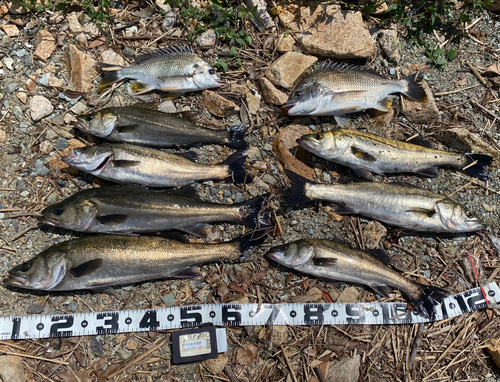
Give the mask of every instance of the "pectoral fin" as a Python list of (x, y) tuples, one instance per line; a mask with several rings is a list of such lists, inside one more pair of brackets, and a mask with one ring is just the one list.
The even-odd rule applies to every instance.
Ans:
[(191, 267), (173, 276), (170, 277), (174, 278), (181, 279), (189, 278), (198, 277), (201, 275), (200, 270), (198, 267)]
[(360, 167), (356, 167), (352, 166), (352, 170), (359, 176), (363, 178), (368, 180), (372, 180), (373, 178), (373, 176), (371, 172), (370, 171)]
[(210, 225), (201, 223), (191, 227), (179, 228), (180, 230), (195, 236), (200, 237), (207, 237), (212, 228)]
[(92, 274), (94, 272), (102, 266), (103, 260), (101, 259), (95, 259), (83, 263), (73, 268), (71, 268), (69, 272), (71, 273), (73, 277), (77, 278)]
[(393, 292), (391, 291), (393, 290), (389, 287), (385, 285), (382, 285), (378, 286), (371, 286), (371, 287), (375, 292), (381, 296), (386, 297), (386, 298), (389, 297), (389, 293)]
[(352, 146), (351, 149), (352, 152), (354, 156), (355, 156), (359, 159), (369, 162), (373, 162), (377, 161), (377, 157), (376, 159), (374, 156), (363, 150), (354, 146)]
[(115, 127), (115, 131), (118, 133), (130, 133), (135, 131), (139, 126), (138, 124), (133, 124), (131, 125), (119, 126)]
[(338, 126), (341, 127), (345, 127), (350, 119), (350, 118), (342, 116), (334, 116), (335, 121), (336, 121)]
[(122, 160), (113, 160), (112, 162), (115, 167), (128, 168), (130, 168), (138, 165), (142, 162), (138, 161)]
[(430, 218), (434, 216), (436, 212), (434, 209), (414, 208), (415, 209), (408, 210), (406, 211), (412, 213), (417, 216), (423, 218)]
[(428, 177), (437, 177), (439, 173), (439, 169), (437, 166), (433, 166), (426, 169), (418, 171), (417, 174)]
[(109, 215), (105, 215), (97, 217), (96, 218), (97, 221), (101, 224), (109, 227), (113, 227), (124, 223), (128, 220), (129, 216), (130, 215), (120, 214), (111, 214)]
[(318, 258), (314, 257), (316, 258), (312, 258), (312, 261), (313, 265), (321, 267), (332, 267), (337, 265), (337, 263), (338, 259), (334, 258)]
[(375, 108), (377, 110), (385, 112), (389, 111), (392, 107), (392, 103), (395, 97), (393, 96), (388, 96), (379, 102)]

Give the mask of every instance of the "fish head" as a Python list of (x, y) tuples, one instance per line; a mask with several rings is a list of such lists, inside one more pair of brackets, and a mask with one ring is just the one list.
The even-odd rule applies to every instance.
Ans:
[(321, 87), (315, 81), (309, 82), (302, 81), (296, 86), (284, 107), (288, 111), (288, 115), (312, 115), (320, 105), (323, 97)]
[(333, 131), (328, 131), (324, 132), (305, 135), (296, 141), (303, 148), (315, 154), (323, 157), (327, 156), (329, 159), (333, 159), (341, 155), (349, 149), (351, 139), (347, 139), (337, 132)]
[(444, 200), (436, 203), (436, 210), (438, 213), (442, 222), (448, 231), (461, 232), (467, 232), (476, 231), (482, 229), (483, 225), (480, 221), (472, 212), (467, 210), (460, 205), (449, 200)]
[(58, 203), (54, 203), (46, 208), (41, 212), (42, 216), (39, 220), (41, 223), (58, 227), (80, 231), (86, 231), (92, 223), (98, 212), (96, 205), (87, 199), (83, 199), (70, 197), (70, 198)]
[(114, 112), (105, 109), (97, 112), (80, 115), (76, 117), (77, 121), (73, 123), (73, 126), (83, 131), (86, 131), (90, 133), (99, 137), (106, 137), (111, 134), (112, 130), (116, 127), (118, 116)]
[(48, 290), (52, 289), (60, 283), (65, 276), (69, 268), (67, 259), (64, 253), (57, 250), (48, 251), (35, 257), (30, 260), (15, 267), (9, 271), (9, 276), (3, 280), (3, 286), (9, 286), (7, 285), (29, 289)]
[(62, 158), (62, 161), (68, 164), (88, 172), (94, 173), (98, 173), (111, 158), (114, 152), (110, 148), (101, 146), (93, 146), (91, 147), (86, 147), (74, 148), (70, 150), (70, 154)]
[(194, 64), (194, 69), (193, 80), (195, 85), (200, 89), (217, 88), (222, 85), (222, 80), (214, 68), (208, 63), (206, 61), (200, 60)]
[(301, 240), (285, 244), (271, 248), (269, 252), (265, 255), (280, 264), (292, 268), (296, 268), (301, 266), (307, 263), (314, 255), (314, 247), (310, 244)]

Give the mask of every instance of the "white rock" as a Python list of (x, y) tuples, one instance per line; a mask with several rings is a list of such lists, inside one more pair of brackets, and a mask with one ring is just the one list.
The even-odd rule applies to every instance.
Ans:
[(398, 38), (398, 31), (394, 28), (389, 28), (391, 29), (380, 30), (379, 35), (379, 42), (384, 52), (389, 59), (395, 63), (398, 63), (400, 59), (400, 42)]
[(26, 382), (26, 378), (22, 361), (22, 357), (12, 356), (0, 356), (0, 378), (2, 381), (15, 382)]
[(197, 43), (200, 48), (203, 49), (208, 49), (214, 47), (217, 39), (216, 32), (210, 29), (201, 34), (197, 39)]
[(165, 0), (156, 0), (155, 3), (157, 7), (161, 9), (166, 13), (167, 13), (172, 10), (171, 6), (167, 3), (169, 2)]
[(245, 101), (248, 108), (248, 110), (252, 115), (256, 115), (257, 113), (260, 109), (260, 102), (262, 97), (258, 92), (254, 90), (251, 90), (245, 93)]
[(264, 0), (245, 0), (246, 6), (251, 9), (257, 7), (254, 17), (252, 21), (259, 30), (262, 33), (276, 26), (272, 18), (267, 11), (266, 4)]
[(163, 112), (166, 113), (176, 113), (177, 111), (177, 110), (172, 100), (168, 100), (158, 105), (158, 110)]
[(114, 64), (122, 66), (126, 66), (126, 63), (122, 56), (117, 53), (112, 49), (107, 49), (101, 53), (101, 62), (110, 64)]
[(79, 102), (76, 103), (70, 110), (74, 113), (78, 115), (83, 113), (87, 110), (87, 106), (83, 103), (79, 101)]
[(75, 35), (83, 32), (83, 28), (78, 19), (78, 14), (74, 12), (73, 12), (67, 16), (68, 25), (68, 29)]
[(4, 61), (5, 66), (10, 70), (13, 70), (13, 66), (14, 60), (10, 57), (5, 57), (3, 63)]
[(54, 108), (49, 100), (43, 96), (35, 95), (30, 102), (30, 107), (31, 117), (34, 121), (38, 121), (45, 117), (49, 115), (53, 112)]

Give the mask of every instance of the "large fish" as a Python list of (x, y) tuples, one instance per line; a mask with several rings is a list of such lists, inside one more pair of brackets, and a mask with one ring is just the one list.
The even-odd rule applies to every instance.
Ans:
[(486, 181), (490, 175), (483, 168), (491, 164), (493, 159), (491, 156), (482, 154), (462, 154), (427, 148), (422, 146), (381, 137), (357, 130), (339, 129), (325, 132), (305, 135), (296, 141), (300, 146), (317, 155), (324, 158), (351, 168), (362, 177), (371, 178), (371, 171), (377, 174), (400, 173), (409, 172), (431, 177), (436, 177), (440, 166), (448, 166), (461, 169), (470, 175)]
[(375, 109), (386, 112), (390, 109), (395, 94), (400, 93), (420, 102), (426, 102), (427, 98), (424, 90), (420, 83), (422, 79), (421, 72), (409, 76), (400, 80), (388, 79), (369, 69), (352, 65), (337, 63), (326, 62), (323, 63), (296, 85), (285, 107), (290, 115), (333, 115), (339, 125), (345, 126), (347, 114), (354, 113), (370, 109)]
[(100, 63), (103, 74), (100, 86), (102, 88), (121, 80), (130, 78), (133, 91), (138, 95), (154, 90), (160, 90), (168, 92), (174, 95), (179, 95), (188, 92), (220, 87), (221, 79), (212, 66), (198, 55), (194, 53), (191, 47), (185, 46), (172, 46), (136, 58), (136, 63), (127, 67), (111, 64)]
[[(245, 129), (243, 125), (232, 126), (229, 131), (209, 129), (195, 124), (174, 114), (160, 112), (155, 104), (145, 103), (122, 107), (110, 107), (95, 112), (77, 116), (77, 122), (73, 125), (81, 130), (102, 138), (117, 142), (129, 143), (142, 146), (157, 147), (186, 146), (192, 146), (212, 143), (224, 145), (237, 149), (246, 149), (248, 145), (244, 140)], [(193, 112), (186, 112), (182, 114), (193, 118)]]
[(376, 255), (361, 250), (355, 249), (334, 241), (319, 239), (303, 239), (273, 248), (266, 255), (280, 264), (306, 274), (312, 275), (320, 278), (353, 283), (367, 285), (381, 295), (386, 296), (391, 289), (398, 289), (410, 299), (423, 316), (433, 319), (435, 315), (434, 305), (441, 303), (442, 299), (448, 295), (446, 290), (413, 282), (388, 266), (389, 259), (384, 252), (378, 251)]
[(317, 184), (290, 171), (286, 171), (292, 182), (292, 193), (288, 200), (288, 205), (294, 205), (313, 200), (325, 200), (338, 205), (337, 212), (342, 213), (354, 213), (381, 221), (391, 225), (413, 231), (444, 232), (468, 232), (480, 230), (483, 226), (477, 217), (457, 203), (445, 196), (422, 189), (393, 183), (360, 182), (345, 184)]
[(190, 184), (194, 182), (212, 179), (222, 179), (242, 183), (249, 179), (245, 168), (246, 156), (238, 150), (219, 165), (206, 165), (196, 163), (178, 154), (167, 153), (159, 150), (127, 144), (103, 144), (98, 146), (71, 149), (70, 155), (61, 158), (64, 162), (98, 177), (120, 183), (135, 183), (153, 187), (178, 187)]
[(259, 217), (264, 197), (257, 197), (243, 203), (228, 205), (206, 202), (185, 194), (194, 188), (188, 186), (177, 190), (151, 190), (135, 187), (106, 187), (84, 190), (75, 194), (60, 202), (50, 205), (41, 212), (42, 217), (40, 222), (54, 226), (84, 232), (126, 234), (156, 232), (171, 230), (181, 230), (200, 237), (206, 236), (211, 227), (205, 223), (224, 222), (230, 222), (244, 225), (254, 228), (258, 226), (265, 227), (270, 226), (266, 212)]
[(112, 286), (122, 285), (151, 280), (173, 277), (180, 278), (193, 277), (199, 275), (193, 267), (212, 262), (238, 260), (249, 248), (261, 244), (266, 237), (253, 232), (229, 242), (212, 244), (188, 244), (165, 238), (155, 237), (111, 236), (90, 236), (64, 242), (53, 246), (26, 262), (15, 267), (9, 271), (9, 276), (3, 280), (3, 285), (31, 289), (54, 291), (64, 291), (88, 289), (113, 294)]

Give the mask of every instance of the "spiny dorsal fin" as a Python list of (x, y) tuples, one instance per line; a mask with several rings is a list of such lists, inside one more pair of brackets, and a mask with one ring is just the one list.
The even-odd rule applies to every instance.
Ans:
[(337, 62), (333, 62), (328, 60), (318, 65), (315, 71), (325, 70), (350, 71), (361, 71), (382, 76), (372, 69), (352, 64)]
[(136, 63), (139, 63), (144, 61), (150, 58), (174, 53), (191, 53), (195, 54), (191, 46), (183, 45), (176, 44), (171, 46), (154, 51), (150, 53), (144, 54), (139, 56), (135, 58)]

